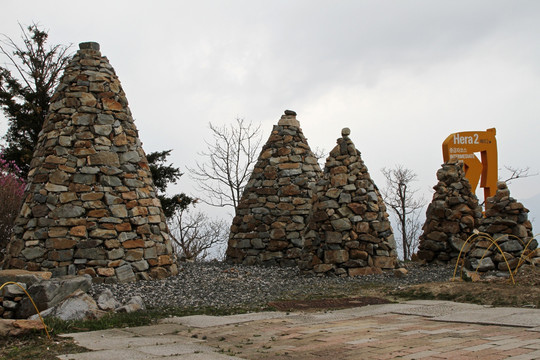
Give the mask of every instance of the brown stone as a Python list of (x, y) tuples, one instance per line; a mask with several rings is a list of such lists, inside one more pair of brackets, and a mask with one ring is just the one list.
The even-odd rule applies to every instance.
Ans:
[(330, 178), (331, 184), (334, 187), (338, 187), (347, 185), (348, 178), (347, 174), (336, 174)]
[(396, 260), (397, 259), (393, 257), (381, 256), (375, 256), (373, 260), (375, 268), (376, 267), (386, 269), (391, 269), (395, 268)]
[(87, 193), (81, 194), (81, 200), (85, 201), (89, 201), (100, 200), (104, 197), (104, 194), (100, 192), (94, 192), (90, 193)]
[(318, 264), (314, 266), (314, 270), (316, 273), (320, 273), (327, 272), (333, 269), (333, 265), (331, 264), (321, 263), (323, 264)]
[(162, 267), (154, 267), (150, 269), (149, 273), (150, 277), (157, 280), (166, 278), (170, 275), (168, 271), (164, 268)]
[(96, 209), (94, 210), (90, 210), (88, 213), (88, 217), (93, 218), (101, 218), (109, 215), (109, 211), (105, 209)]
[(77, 241), (72, 239), (60, 238), (49, 238), (47, 241), (47, 247), (51, 249), (55, 249), (59, 250), (66, 249), (70, 249), (74, 248), (77, 243)]
[(107, 267), (108, 268), (97, 268), (97, 274), (100, 276), (106, 277), (110, 277), (115, 275), (115, 270), (116, 269)]
[(394, 275), (399, 278), (402, 278), (407, 276), (408, 272), (408, 270), (404, 268), (397, 268), (399, 269), (394, 269)]
[(70, 234), (71, 235), (79, 237), (86, 237), (87, 235), (87, 231), (86, 226), (82, 225), (78, 226), (76, 226), (71, 228), (69, 232)]
[(368, 254), (366, 251), (357, 249), (351, 249), (350, 252), (350, 258), (353, 259), (367, 260), (369, 255)]
[(44, 324), (39, 320), (18, 320), (4, 319), (0, 319), (0, 334), (2, 337), (11, 336), (19, 336), (30, 333), (36, 331), (40, 331), (44, 330)]
[(102, 99), (103, 107), (106, 110), (121, 111), (123, 108), (123, 106), (118, 102), (113, 99), (109, 98), (104, 98)]
[(346, 205), (356, 214), (361, 215), (363, 215), (367, 210), (367, 205), (358, 203), (350, 203)]
[(171, 256), (167, 255), (161, 255), (159, 256), (158, 257), (158, 266), (160, 266), (172, 264), (173, 261), (172, 260)]
[(86, 268), (78, 270), (77, 274), (80, 275), (84, 275), (86, 274), (91, 276), (92, 277), (96, 277), (96, 273), (94, 269), (92, 268)]
[(281, 193), (285, 196), (292, 196), (300, 194), (300, 190), (298, 186), (296, 185), (291, 185), (293, 184), (289, 185), (288, 185), (281, 188)]
[(97, 153), (89, 156), (88, 159), (89, 165), (99, 165), (118, 166), (120, 165), (118, 155), (114, 152), (105, 151), (101, 151)]
[(118, 232), (131, 231), (132, 229), (132, 227), (130, 223), (128, 222), (123, 222), (125, 223), (117, 224), (116, 223), (115, 228)]
[(279, 251), (287, 248), (289, 244), (287, 241), (271, 240), (268, 245), (267, 249), (270, 251)]
[(282, 163), (277, 165), (280, 170), (293, 169), (298, 169), (301, 167), (301, 163)]
[(345, 250), (327, 250), (325, 251), (324, 252), (324, 262), (329, 264), (333, 264), (346, 262), (349, 258), (349, 253)]
[(144, 240), (140, 239), (135, 239), (133, 240), (128, 240), (123, 242), (122, 245), (124, 248), (128, 249), (139, 248), (143, 248), (145, 244)]

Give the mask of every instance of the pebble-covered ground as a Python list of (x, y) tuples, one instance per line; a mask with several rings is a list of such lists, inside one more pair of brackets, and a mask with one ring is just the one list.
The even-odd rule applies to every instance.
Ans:
[(301, 274), (297, 268), (266, 267), (234, 265), (217, 262), (202, 262), (200, 263), (181, 263), (179, 275), (158, 281), (141, 281), (124, 284), (94, 284), (90, 292), (94, 296), (98, 295), (106, 288), (110, 289), (117, 300), (124, 303), (132, 297), (138, 295), (142, 297), (147, 307), (215, 307), (224, 308), (248, 306), (253, 307), (264, 307), (270, 301), (311, 297), (324, 297), (325, 295), (348, 294), (356, 290), (355, 296), (361, 296), (357, 289), (368, 284), (385, 284), (397, 287), (398, 286), (436, 281), (448, 281), (453, 275), (453, 266), (421, 266), (414, 264), (407, 265), (408, 275), (402, 278), (396, 277), (392, 271), (379, 275), (370, 275), (351, 278), (347, 277), (320, 277)]

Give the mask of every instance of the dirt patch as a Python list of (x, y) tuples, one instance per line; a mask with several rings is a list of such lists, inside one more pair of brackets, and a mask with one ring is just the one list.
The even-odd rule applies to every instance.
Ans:
[(275, 308), (280, 311), (289, 311), (300, 310), (305, 311), (327, 309), (340, 309), (365, 306), (370, 305), (383, 304), (392, 303), (389, 300), (376, 297), (355, 297), (353, 298), (318, 299), (316, 300), (294, 300), (270, 302), (268, 305)]

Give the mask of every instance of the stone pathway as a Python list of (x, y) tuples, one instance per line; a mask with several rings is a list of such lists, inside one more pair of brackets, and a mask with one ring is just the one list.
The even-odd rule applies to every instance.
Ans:
[(87, 360), (94, 359), (327, 359), (484, 359), (540, 359), (540, 310), (516, 308), (487, 308), (482, 306), (439, 301), (413, 301), (400, 304), (391, 304), (324, 312), (289, 313), (273, 312), (216, 317), (203, 315), (165, 319), (161, 324), (143, 327), (71, 334), (65, 335), (76, 339), (80, 345), (94, 351), (80, 354), (64, 355), (59, 359)]

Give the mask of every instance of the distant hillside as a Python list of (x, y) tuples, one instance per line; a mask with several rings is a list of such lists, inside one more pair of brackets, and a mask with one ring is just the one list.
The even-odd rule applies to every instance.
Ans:
[(529, 210), (529, 219), (533, 225), (533, 234), (540, 234), (540, 193), (535, 196), (527, 199), (518, 199), (518, 201), (522, 202), (525, 207)]

